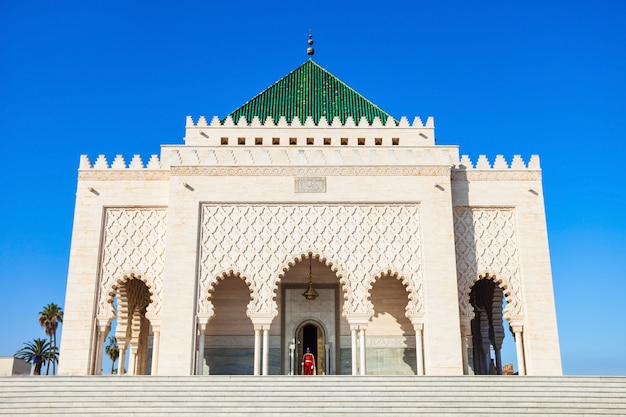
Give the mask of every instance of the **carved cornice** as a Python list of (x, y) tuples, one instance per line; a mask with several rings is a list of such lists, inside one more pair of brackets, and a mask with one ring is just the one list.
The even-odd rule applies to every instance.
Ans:
[(144, 181), (168, 181), (170, 178), (170, 170), (137, 170), (125, 169), (121, 170), (109, 169), (107, 170), (80, 170), (78, 174), (78, 180), (85, 180), (108, 181), (131, 181), (135, 180)]
[(347, 167), (327, 166), (305, 167), (214, 167), (198, 166), (194, 167), (186, 166), (173, 166), (171, 169), (171, 175), (184, 176), (299, 176), (306, 177), (329, 176), (443, 176), (448, 177), (450, 174), (450, 167), (378, 166), (359, 166)]
[(541, 170), (464, 170), (452, 169), (451, 176), (452, 181), (534, 181), (541, 180)]
[(138, 180), (143, 181), (168, 181), (172, 175), (179, 176), (445, 176), (451, 176), (452, 181), (538, 181), (542, 179), (541, 170), (458, 170), (443, 166), (339, 166), (327, 167), (323, 166), (309, 167), (274, 167), (268, 166), (262, 167), (244, 166), (217, 167), (201, 166), (174, 166), (167, 170), (132, 170), (128, 169), (120, 170), (111, 169), (105, 170), (79, 170), (78, 180), (115, 181), (123, 180), (128, 181)]

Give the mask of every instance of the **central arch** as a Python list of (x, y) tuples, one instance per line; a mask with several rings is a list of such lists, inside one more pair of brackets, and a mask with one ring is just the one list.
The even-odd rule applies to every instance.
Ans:
[[(321, 256), (309, 252), (296, 259), (282, 274), (278, 288), (276, 300), (280, 313), (278, 321), (280, 324), (281, 374), (301, 375), (301, 359), (306, 347), (310, 347), (316, 358), (316, 375), (340, 374), (340, 336), (344, 333), (349, 334), (349, 327), (346, 319), (342, 315), (345, 299), (341, 290), (342, 284), (335, 269), (328, 265)], [(318, 296), (311, 299), (304, 296), (311, 282)]]

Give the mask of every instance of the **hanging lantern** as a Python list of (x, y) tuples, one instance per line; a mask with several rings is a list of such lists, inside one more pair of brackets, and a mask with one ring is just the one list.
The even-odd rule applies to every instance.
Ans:
[(319, 296), (319, 294), (315, 289), (313, 286), (312, 280), (311, 263), (311, 256), (309, 259), (309, 285), (307, 289), (302, 295), (309, 301), (314, 300)]

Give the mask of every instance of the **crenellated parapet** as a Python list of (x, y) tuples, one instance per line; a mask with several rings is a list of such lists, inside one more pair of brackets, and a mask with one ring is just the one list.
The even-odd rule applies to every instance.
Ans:
[(144, 164), (141, 156), (136, 153), (127, 164), (123, 155), (117, 154), (110, 164), (105, 155), (99, 155), (93, 164), (88, 156), (83, 154), (80, 159), (78, 180), (103, 180), (107, 181), (124, 180), (168, 180), (170, 175), (169, 168), (169, 164), (163, 163), (156, 154), (151, 155), (150, 159)]
[(487, 170), (491, 169), (496, 170), (504, 170), (508, 169), (515, 170), (540, 170), (539, 155), (532, 155), (527, 165), (519, 154), (514, 156), (509, 164), (503, 155), (497, 155), (492, 164), (489, 160), (486, 155), (479, 155), (475, 165), (468, 155), (462, 155), (459, 162), (455, 166), (455, 170)]
[(533, 154), (527, 164), (519, 154), (508, 161), (500, 154), (491, 162), (485, 155), (480, 155), (475, 163), (465, 154), (459, 160), (456, 148), (443, 146), (429, 147), (304, 147), (294, 146), (242, 147), (172, 145), (163, 147), (161, 156), (153, 154), (145, 164), (140, 155), (134, 155), (128, 163), (123, 156), (117, 154), (110, 163), (105, 155), (99, 155), (93, 164), (87, 155), (81, 155), (79, 170), (79, 179), (167, 179), (171, 175), (196, 176), (267, 176), (323, 176), (327, 175), (342, 176), (378, 175), (383, 176), (451, 176), (453, 181), (510, 180), (541, 180), (541, 170), (538, 156)]
[(92, 164), (88, 156), (84, 154), (80, 156), (80, 161), (79, 170), (86, 170), (91, 169), (98, 170), (113, 169), (118, 170), (122, 169), (139, 170), (143, 169), (156, 170), (166, 169), (167, 167), (162, 165), (158, 155), (152, 154), (148, 162), (145, 165), (139, 153), (134, 155), (128, 164), (127, 164), (123, 155), (117, 154), (112, 162), (109, 164), (105, 155), (101, 154), (97, 157), (96, 161)]
[(447, 147), (379, 148), (314, 147), (310, 148), (284, 147), (163, 146), (160, 160), (155, 154), (144, 167), (139, 156), (135, 155), (128, 165), (120, 154), (109, 164), (105, 156), (100, 155), (92, 166), (87, 156), (82, 155), (79, 175), (83, 178), (90, 178), (107, 176), (112, 178), (127, 173), (156, 173), (166, 172), (172, 175), (197, 176), (266, 176), (323, 176), (327, 175), (342, 176), (376, 175), (385, 176), (396, 175), (407, 176), (449, 176), (453, 161), (457, 159), (456, 148)]
[(538, 155), (532, 155), (527, 164), (519, 154), (514, 156), (509, 163), (502, 155), (497, 155), (492, 162), (484, 155), (480, 155), (474, 164), (468, 155), (463, 155), (457, 163), (455, 163), (452, 169), (452, 180), (459, 181), (502, 180), (541, 180), (541, 172), (540, 161)]
[(328, 121), (323, 115), (316, 125), (310, 116), (302, 121), (296, 116), (290, 123), (283, 115), (277, 121), (269, 117), (262, 121), (256, 115), (249, 123), (244, 116), (235, 121), (229, 116), (222, 120), (215, 115), (209, 123), (204, 115), (195, 121), (190, 115), (187, 117), (185, 143), (189, 145), (254, 146), (292, 146), (296, 145), (313, 146), (431, 146), (435, 144), (434, 127), (434, 120), (431, 116), (424, 122), (416, 116), (411, 124), (405, 116), (398, 121), (388, 117), (385, 124), (376, 116), (370, 124), (364, 116), (359, 121), (349, 117), (342, 123), (338, 116)]

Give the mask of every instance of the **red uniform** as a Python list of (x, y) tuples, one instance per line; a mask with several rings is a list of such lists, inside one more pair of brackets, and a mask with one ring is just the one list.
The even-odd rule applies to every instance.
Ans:
[(304, 354), (302, 362), (303, 370), (303, 375), (313, 375), (315, 374), (314, 369), (315, 371), (315, 361), (314, 356), (312, 353), (308, 352)]

